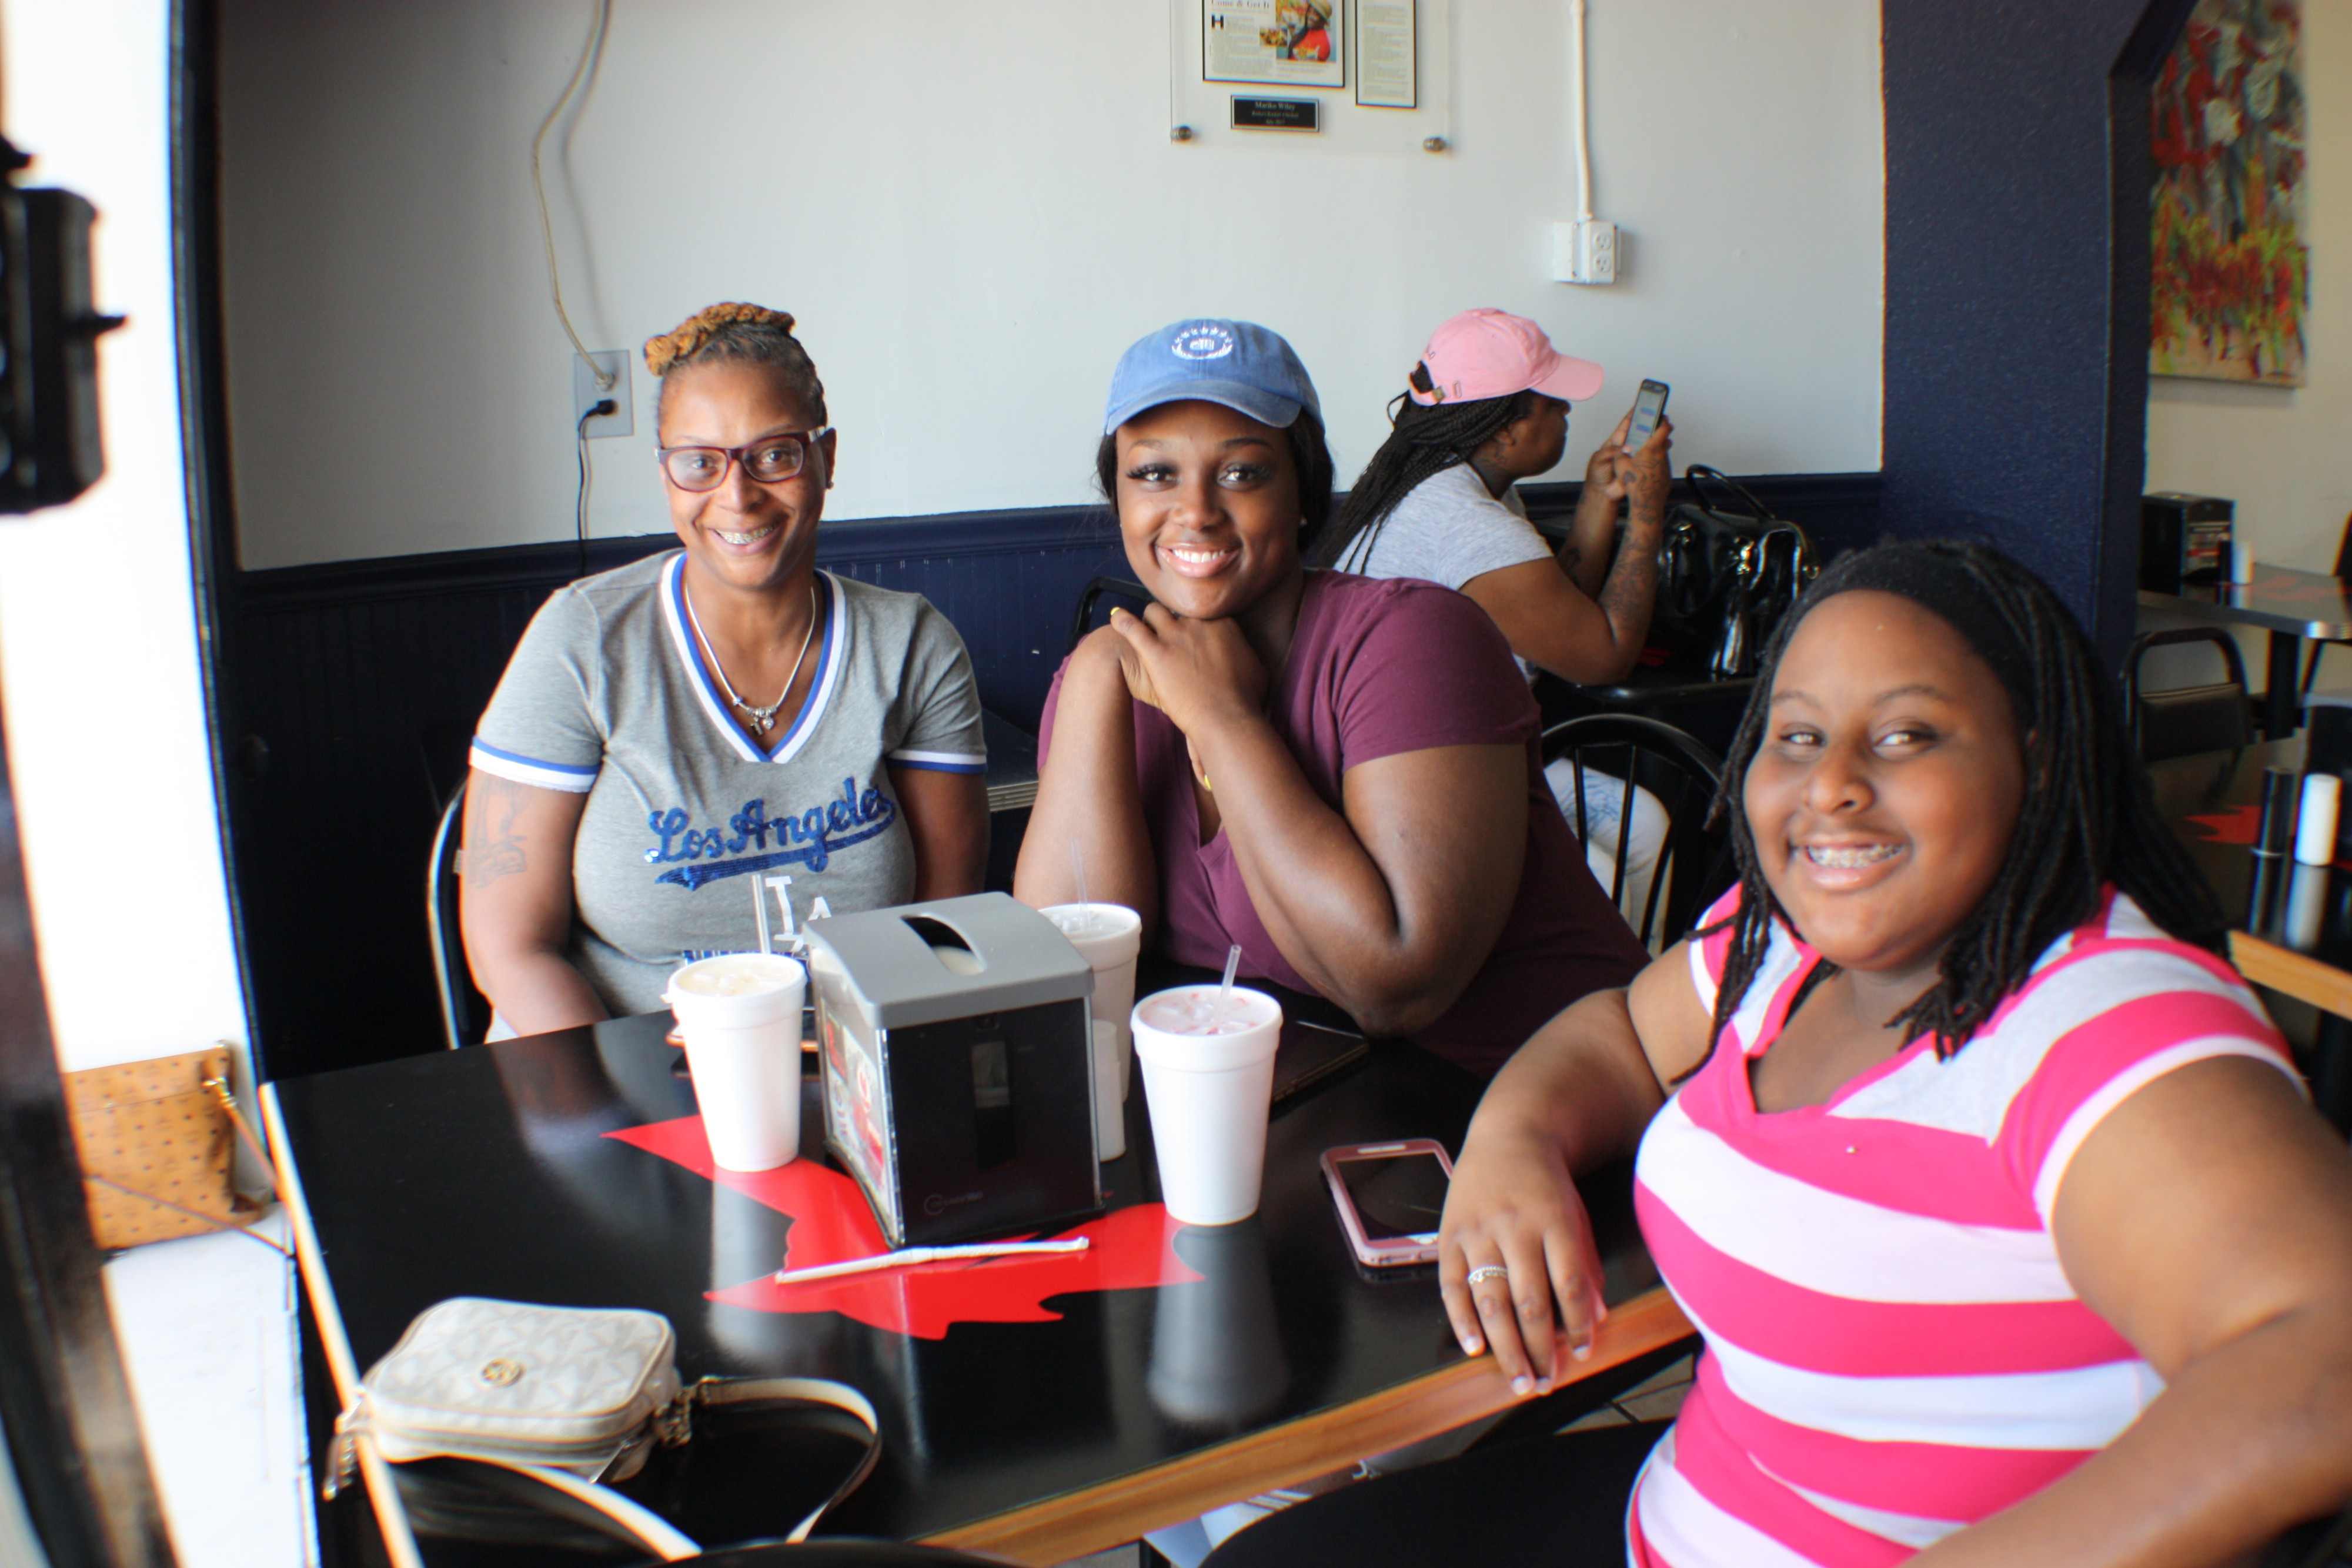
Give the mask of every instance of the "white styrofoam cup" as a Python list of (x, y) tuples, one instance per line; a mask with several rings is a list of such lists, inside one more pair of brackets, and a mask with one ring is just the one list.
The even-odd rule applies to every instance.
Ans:
[(1122, 1158), (1126, 1152), (1123, 1099), (1119, 1092), (1118, 1062), (1120, 1049), (1117, 1028), (1106, 1019), (1090, 1019), (1093, 1050), (1095, 1139), (1098, 1162)]
[(1039, 911), (1056, 925), (1094, 971), (1091, 1017), (1113, 1024), (1118, 1047), (1114, 1061), (1118, 1097), (1123, 1103), (1130, 1085), (1131, 1036), (1129, 1016), (1134, 998), (1135, 972), (1140, 944), (1140, 916), (1127, 906), (1098, 903), (1050, 905)]
[(1131, 1023), (1145, 1088), (1163, 1198), (1170, 1214), (1185, 1224), (1213, 1226), (1234, 1223), (1256, 1212), (1259, 1204), (1274, 1065), (1283, 1016), (1278, 1003), (1262, 992), (1235, 987), (1227, 1017), (1246, 1026), (1237, 1032), (1212, 1036), (1172, 1033), (1152, 1027), (1145, 1015), (1160, 998), (1195, 996), (1213, 999), (1218, 988), (1210, 984), (1176, 988), (1145, 998), (1134, 1010)]
[[(797, 1157), (800, 1136), (801, 1083), (801, 1019), (806, 976), (798, 960), (777, 954), (730, 954), (696, 961), (674, 972), (664, 996), (679, 1023), (705, 1133), (715, 1162), (722, 1169), (751, 1173), (778, 1167)], [(741, 976), (757, 988), (727, 996), (694, 988), (719, 976)]]

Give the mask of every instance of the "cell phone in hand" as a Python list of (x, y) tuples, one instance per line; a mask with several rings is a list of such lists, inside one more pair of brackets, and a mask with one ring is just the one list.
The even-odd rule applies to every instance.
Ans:
[(1367, 1268), (1379, 1269), (1423, 1264), (1436, 1260), (1439, 1224), (1451, 1175), (1451, 1163), (1440, 1143), (1422, 1138), (1342, 1146), (1326, 1151), (1320, 1160), (1342, 1226), (1357, 1261)]
[(1664, 409), (1670, 392), (1669, 384), (1646, 378), (1641, 384), (1622, 449), (1628, 457), (1638, 455), (1654, 432)]

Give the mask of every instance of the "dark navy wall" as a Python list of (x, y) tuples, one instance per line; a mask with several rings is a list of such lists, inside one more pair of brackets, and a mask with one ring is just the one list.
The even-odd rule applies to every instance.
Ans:
[(2129, 635), (2144, 457), (2148, 309), (2147, 86), (2186, 18), (2188, 0), (1883, 0), (1886, 225), (1883, 444), (1884, 501), (1889, 530), (1904, 534), (1963, 533), (1987, 537), (2039, 570), (2082, 615), (2114, 659)]

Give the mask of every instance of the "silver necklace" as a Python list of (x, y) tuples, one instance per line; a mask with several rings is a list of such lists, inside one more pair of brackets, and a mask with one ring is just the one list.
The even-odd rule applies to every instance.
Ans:
[(720, 663), (698, 621), (689, 592), (683, 592), (691, 628), (721, 687), (732, 706), (740, 712), (761, 737), (775, 727), (775, 716), (788, 696), (813, 640), (818, 614), (817, 587), (813, 578), (811, 594), (811, 614), (807, 632), (784, 686), (776, 702), (764, 707), (755, 706), (738, 695), (728, 681)]

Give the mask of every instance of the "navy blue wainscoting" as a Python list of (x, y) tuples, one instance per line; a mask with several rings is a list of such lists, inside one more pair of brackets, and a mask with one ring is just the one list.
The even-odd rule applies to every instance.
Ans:
[[(224, 588), (215, 668), (230, 839), (262, 1072), (275, 1078), (436, 1050), (442, 1040), (424, 922), (425, 859), (441, 807), (464, 771), (467, 742), (518, 638), (549, 592), (583, 573), (607, 570), (675, 544), (668, 535), (495, 549), (237, 573)], [(1031, 734), (1067, 639), (1071, 613), (1084, 584), (1097, 574), (1129, 576), (1112, 521), (1101, 507), (1066, 507), (828, 524), (820, 537), (819, 559), (829, 569), (887, 588), (923, 593), (955, 623), (971, 650), (986, 706)], [(1759, 477), (1749, 482), (1768, 506), (1809, 525), (1829, 549), (1869, 541), (1878, 530), (1876, 475)], [(1575, 486), (1533, 486), (1530, 506), (1539, 516), (1573, 507)]]

